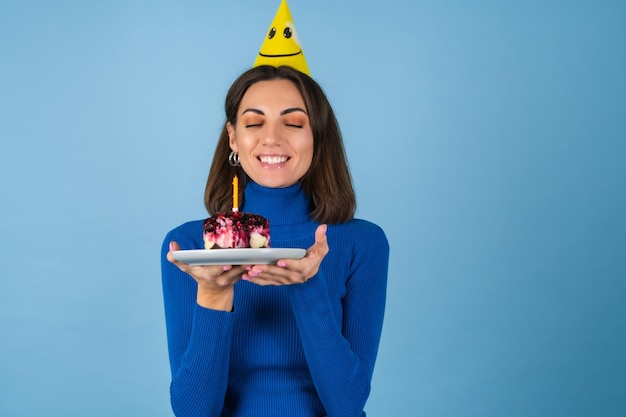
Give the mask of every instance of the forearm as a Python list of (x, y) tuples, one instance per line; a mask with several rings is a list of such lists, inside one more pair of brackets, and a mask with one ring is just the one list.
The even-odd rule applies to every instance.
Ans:
[(233, 330), (232, 313), (223, 312), (206, 309), (200, 306), (196, 306), (188, 345), (180, 357), (180, 361), (176, 370), (173, 374), (170, 389), (172, 408), (176, 416), (218, 416), (222, 409), (227, 385), (231, 343)]
[(322, 277), (316, 276), (301, 286), (293, 286), (290, 295), (292, 306), (299, 330), (310, 371), (319, 396), (329, 416), (338, 417), (351, 417), (360, 416), (369, 395), (372, 369), (380, 333), (364, 343), (371, 347), (356, 351), (354, 347), (342, 332), (342, 327), (333, 315), (327, 291)]
[(172, 409), (177, 416), (196, 416), (219, 415), (223, 406), (226, 388), (234, 319), (231, 306), (227, 312), (208, 309), (198, 305), (198, 287), (196, 281), (166, 259), (168, 238), (164, 244), (162, 255), (162, 278), (168, 349), (172, 379), (170, 387)]

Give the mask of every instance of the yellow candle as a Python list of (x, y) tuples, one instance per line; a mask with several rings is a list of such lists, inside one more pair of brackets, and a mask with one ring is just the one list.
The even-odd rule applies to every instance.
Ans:
[(238, 211), (238, 177), (235, 175), (232, 182), (233, 186), (233, 210), (234, 212)]

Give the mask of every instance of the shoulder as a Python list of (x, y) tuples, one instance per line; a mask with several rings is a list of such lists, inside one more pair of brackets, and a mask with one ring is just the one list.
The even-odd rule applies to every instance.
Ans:
[(372, 239), (386, 242), (387, 240), (384, 230), (376, 224), (366, 220), (355, 218), (345, 223), (329, 226), (329, 229), (352, 238), (359, 238), (371, 240)]
[(329, 226), (327, 234), (330, 258), (334, 267), (341, 265), (347, 267), (346, 276), (355, 276), (356, 271), (362, 271), (357, 275), (365, 277), (377, 276), (384, 280), (388, 266), (390, 251), (389, 242), (383, 229), (375, 223), (361, 219), (353, 219), (345, 223)]
[(345, 223), (334, 225), (329, 225), (327, 235), (329, 239), (339, 241), (343, 247), (351, 247), (353, 251), (359, 252), (373, 250), (377, 252), (381, 251), (384, 253), (389, 251), (389, 242), (383, 229), (376, 224), (366, 220), (355, 218)]

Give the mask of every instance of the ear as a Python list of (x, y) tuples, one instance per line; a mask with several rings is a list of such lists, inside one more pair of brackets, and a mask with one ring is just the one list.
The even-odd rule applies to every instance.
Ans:
[(227, 122), (226, 127), (228, 133), (229, 139), (229, 144), (232, 151), (237, 152), (238, 152), (235, 129), (233, 125), (229, 122)]

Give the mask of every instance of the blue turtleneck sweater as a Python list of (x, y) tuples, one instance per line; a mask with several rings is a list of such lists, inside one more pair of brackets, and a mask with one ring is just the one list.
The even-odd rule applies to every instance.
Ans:
[[(377, 226), (367, 221), (355, 219), (344, 224), (328, 225), (327, 236), (329, 250), (316, 275), (303, 284), (283, 286), (261, 286), (245, 281), (235, 284), (234, 312), (215, 311), (196, 304), (197, 283), (194, 279), (166, 260), (170, 240), (178, 242), (182, 249), (203, 249), (203, 220), (183, 224), (168, 233), (162, 246), (162, 274), (169, 355), (172, 377), (170, 390), (172, 407), (176, 416), (299, 417), (363, 417), (382, 328), (385, 302), (389, 248), (384, 232)], [(314, 243), (314, 233), (318, 224), (309, 217), (309, 202), (298, 185), (280, 189), (266, 188), (254, 183), (247, 183), (243, 211), (259, 214), (270, 220), (271, 247), (308, 248)]]

